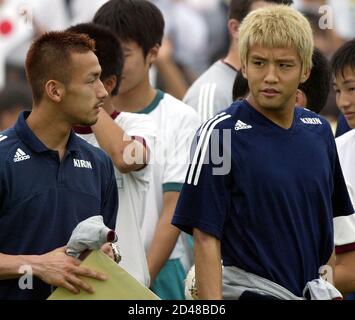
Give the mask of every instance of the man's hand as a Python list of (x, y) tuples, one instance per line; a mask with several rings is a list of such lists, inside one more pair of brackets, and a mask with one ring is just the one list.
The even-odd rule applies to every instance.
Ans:
[(80, 290), (84, 290), (92, 294), (95, 290), (92, 287), (79, 277), (87, 277), (99, 280), (106, 280), (106, 275), (85, 267), (80, 267), (81, 261), (75, 258), (68, 256), (65, 252), (65, 247), (61, 247), (39, 257), (38, 262), (35, 267), (35, 275), (39, 277), (43, 281), (54, 286), (65, 288), (75, 294), (79, 294)]
[(116, 260), (114, 258), (114, 255), (112, 247), (110, 243), (106, 243), (101, 247), (101, 251), (111, 258), (112, 260)]

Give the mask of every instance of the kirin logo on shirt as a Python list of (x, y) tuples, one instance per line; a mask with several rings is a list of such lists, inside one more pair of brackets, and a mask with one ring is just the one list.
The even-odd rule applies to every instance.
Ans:
[(322, 124), (321, 120), (318, 118), (300, 118), (301, 121), (305, 124), (314, 124), (319, 125), (317, 124)]
[(73, 159), (74, 167), (80, 168), (84, 168), (91, 169), (92, 171), (92, 166), (90, 161), (83, 160)]

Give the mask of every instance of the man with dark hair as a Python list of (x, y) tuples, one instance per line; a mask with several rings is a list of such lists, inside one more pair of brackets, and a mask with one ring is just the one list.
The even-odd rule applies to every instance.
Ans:
[[(81, 23), (83, 24), (78, 24), (67, 29), (68, 32), (71, 32), (87, 34), (89, 37), (95, 41), (95, 52), (94, 52), (98, 59), (101, 69), (101, 73), (100, 78), (105, 86), (104, 80), (111, 76), (114, 80), (115, 86), (113, 86), (111, 94), (113, 95), (117, 95), (121, 79), (124, 60), (123, 53), (122, 49), (116, 37), (109, 29), (102, 26), (96, 25), (92, 23)], [(105, 101), (109, 100), (108, 97)]]
[(322, 53), (321, 51), (315, 48), (313, 52), (312, 59), (313, 66), (309, 78), (304, 83), (300, 83), (296, 102), (300, 106), (305, 107), (314, 112), (318, 114), (321, 112), (327, 101), (328, 96), (330, 88), (331, 74), (331, 70), (330, 65), (326, 57)]
[(355, 102), (354, 98), (355, 72), (355, 39), (345, 43), (342, 47), (339, 48), (333, 56), (331, 61), (333, 74), (335, 78), (334, 82), (334, 86), (336, 93), (336, 99), (337, 105), (343, 114), (348, 124), (351, 128), (355, 128)]
[[(112, 98), (117, 95), (122, 73), (124, 59), (120, 43), (115, 34), (108, 29), (100, 25), (91, 23), (84, 23), (69, 28), (68, 31), (87, 34), (96, 44), (96, 54), (102, 69), (101, 79), (109, 95), (105, 100), (103, 107), (99, 113), (97, 123), (90, 128), (75, 127), (75, 131), (81, 135), (84, 139), (95, 146), (99, 146), (107, 152), (113, 161), (116, 168), (115, 172), (118, 188), (120, 203), (116, 228), (118, 236), (118, 243), (122, 259), (119, 265), (145, 285), (149, 287), (149, 274), (139, 222), (143, 215), (149, 184), (150, 175), (149, 154), (154, 151), (154, 142), (156, 134), (156, 130), (152, 119), (148, 115), (116, 111)], [(136, 157), (126, 159), (127, 153), (133, 153)]]
[[(330, 65), (328, 61), (321, 51), (315, 48), (313, 52), (312, 59), (313, 66), (311, 70), (309, 78), (304, 83), (300, 83), (296, 98), (296, 104), (299, 106), (304, 107), (318, 114), (319, 114), (326, 103), (330, 87), (331, 72)], [(241, 73), (237, 73), (233, 88), (233, 101), (246, 97), (249, 91), (248, 83)]]
[(158, 8), (149, 1), (141, 0), (111, 0), (102, 6), (95, 15), (94, 22), (109, 27), (120, 40), (125, 57), (122, 79), (118, 94), (113, 100), (116, 110), (143, 113), (152, 117), (158, 129), (156, 150), (154, 154), (150, 187), (141, 226), (153, 291), (163, 299), (184, 299), (183, 281), (190, 263), (187, 254), (188, 247), (179, 231), (170, 223), (185, 176), (189, 159), (189, 150), (194, 133), (199, 124), (198, 116), (193, 109), (168, 94), (153, 88), (149, 80), (149, 69), (152, 63), (156, 61), (163, 35), (164, 27), (164, 19)]
[(193, 107), (200, 116), (202, 121), (205, 121), (217, 113), (226, 108), (232, 103), (232, 88), (237, 73), (240, 68), (240, 60), (238, 52), (238, 35), (239, 25), (248, 13), (258, 8), (273, 4), (285, 4), (289, 5), (294, 2), (291, 0), (230, 0), (228, 20), (228, 28), (231, 40), (229, 50), (226, 57), (216, 62), (193, 83), (187, 92), (183, 100), (187, 104)]
[[(0, 299), (44, 299), (49, 296), (52, 286), (65, 288), (74, 293), (84, 290), (93, 293), (92, 287), (80, 277), (89, 277), (101, 280), (105, 279), (104, 275), (80, 266), (80, 260), (66, 255), (65, 246), (78, 223), (94, 215), (102, 215), (104, 223), (112, 230), (115, 226), (118, 199), (117, 189), (112, 162), (105, 153), (77, 137), (72, 130), (73, 125), (90, 126), (97, 122), (99, 112), (107, 93), (100, 79), (101, 68), (94, 53), (95, 48), (94, 41), (85, 35), (65, 32), (51, 32), (43, 35), (32, 43), (26, 58), (26, 73), (32, 90), (34, 102), (31, 113), (25, 112), (20, 115), (15, 126), (1, 133), (0, 138), (0, 188)], [(34, 276), (33, 287), (21, 286), (19, 279), (25, 269)], [(112, 249), (106, 243), (101, 249), (112, 256)]]
[(29, 88), (25, 85), (17, 82), (15, 83), (9, 82), (0, 92), (0, 132), (10, 127), (15, 123), (18, 116), (21, 111), (26, 110), (30, 110), (32, 105), (32, 100)]
[[(334, 80), (334, 89), (336, 93), (336, 102), (351, 130), (336, 138), (336, 142), (340, 161), (346, 183), (354, 205), (355, 203), (355, 173), (354, 169), (355, 155), (355, 62), (355, 39), (347, 42), (337, 50), (333, 56), (331, 61)], [(355, 229), (355, 221), (347, 219), (347, 228), (343, 228), (338, 234), (339, 236), (338, 241), (347, 244), (344, 250), (337, 250), (336, 284), (343, 293), (355, 292), (354, 277), (355, 243), (349, 243), (348, 239)]]

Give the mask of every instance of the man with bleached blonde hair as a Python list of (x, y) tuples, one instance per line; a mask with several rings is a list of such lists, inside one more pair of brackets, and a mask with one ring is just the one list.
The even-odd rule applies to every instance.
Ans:
[[(308, 78), (312, 64), (313, 41), (311, 27), (302, 14), (286, 6), (272, 6), (251, 12), (243, 21), (239, 30), (239, 46), (243, 76), (248, 80), (250, 92), (245, 100), (236, 101), (227, 109), (205, 123), (198, 132), (194, 155), (179, 200), (173, 220), (173, 224), (194, 236), (197, 294), (200, 299), (305, 299), (341, 299), (341, 294), (327, 281), (319, 277), (326, 270), (331, 275), (334, 257), (333, 217), (351, 215), (353, 211), (341, 170), (331, 129), (325, 119), (306, 109), (295, 107), (297, 87)], [(230, 170), (220, 171), (221, 163), (213, 160), (222, 152), (223, 161), (230, 164)]]
[(188, 90), (183, 100), (186, 104), (194, 108), (203, 122), (226, 108), (232, 103), (232, 94), (233, 82), (237, 74), (240, 70), (240, 59), (238, 49), (239, 26), (248, 13), (260, 8), (272, 5), (279, 4), (291, 5), (294, 2), (291, 0), (230, 0), (229, 4), (227, 28), (230, 36), (230, 43), (227, 55), (212, 64), (191, 86)]

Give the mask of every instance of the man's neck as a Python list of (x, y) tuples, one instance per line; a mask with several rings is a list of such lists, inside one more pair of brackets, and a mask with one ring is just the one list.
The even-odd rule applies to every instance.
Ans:
[(147, 107), (154, 99), (156, 95), (156, 90), (151, 86), (149, 82), (144, 85), (140, 85), (140, 86), (126, 92), (118, 94), (117, 96), (113, 97), (113, 103), (115, 107), (116, 111), (135, 112), (141, 111)]
[(251, 106), (260, 113), (267, 118), (272, 122), (281, 127), (285, 129), (289, 129), (292, 125), (294, 119), (295, 99), (291, 98), (290, 99), (287, 103), (287, 107), (280, 109), (272, 109), (260, 108), (250, 93), (246, 99)]
[(227, 56), (222, 60), (226, 63), (230, 65), (236, 69), (236, 70), (240, 70), (241, 66), (240, 59), (237, 46), (233, 43), (230, 47)]
[(46, 108), (50, 110), (49, 106), (38, 106), (33, 108), (31, 113), (26, 120), (27, 124), (39, 140), (49, 149), (58, 151), (61, 159), (65, 155), (66, 148), (70, 134), (71, 126), (63, 121), (60, 120), (60, 117), (55, 117), (51, 115), (51, 112), (46, 110)]

